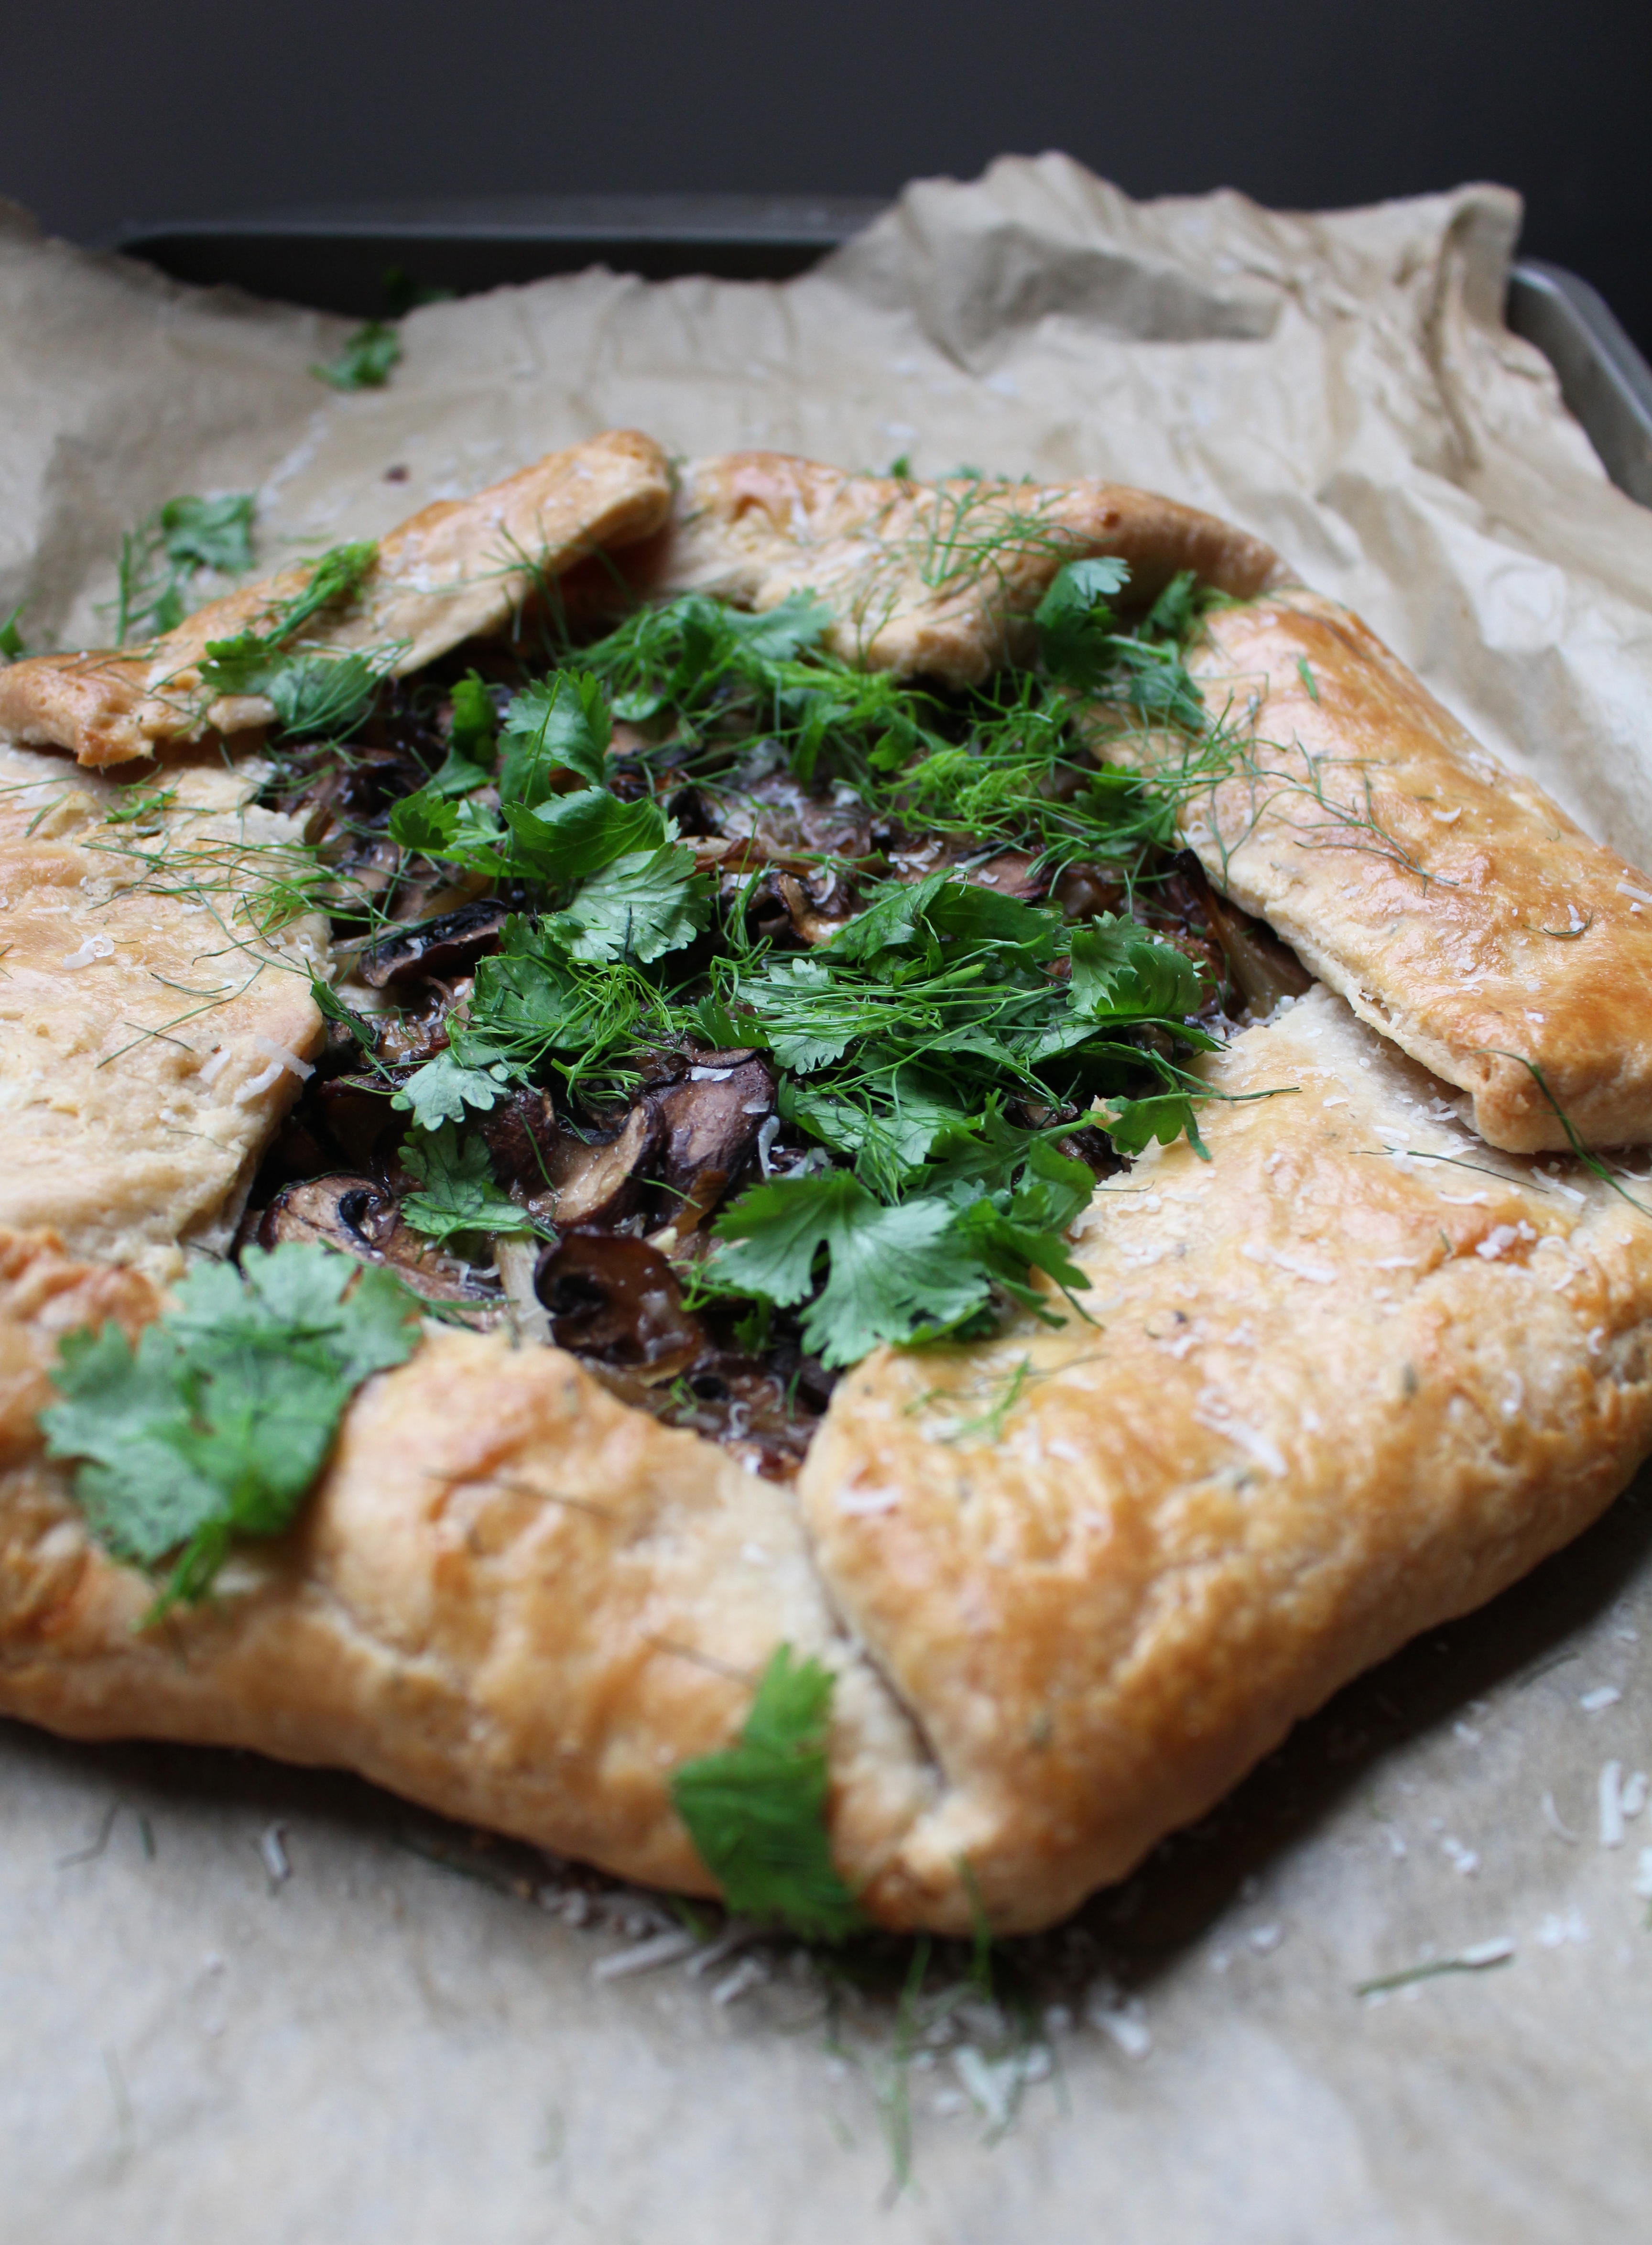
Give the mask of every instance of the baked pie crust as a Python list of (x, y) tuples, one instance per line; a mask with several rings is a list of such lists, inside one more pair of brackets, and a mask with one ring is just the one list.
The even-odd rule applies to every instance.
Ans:
[[(300, 967), (320, 927), (237, 940), (245, 990), (199, 1023), (160, 1028), (171, 984), (218, 972), (220, 932), (257, 877), (240, 839), (281, 840), (276, 815), (247, 807), (257, 770), (168, 746), (151, 852), (211, 861), (211, 905), (113, 878), (100, 826), (108, 784), (51, 749), (97, 764), (159, 747), (152, 657), (49, 658), (0, 674), (0, 721), (10, 726), (0, 831), (9, 953), (0, 1007), (0, 1709), (75, 1737), (165, 1736), (352, 1767), (429, 1806), (690, 1894), (714, 1891), (670, 1801), (673, 1770), (738, 1732), (756, 1674), (780, 1640), (833, 1669), (831, 1836), (836, 1863), (873, 1918), (889, 1926), (967, 1931), (975, 1893), (1000, 1931), (1046, 1925), (1211, 1803), (1338, 1685), (1421, 1630), (1479, 1604), (1589, 1523), (1652, 1450), (1652, 1221), (1607, 1176), (1541, 1161), (1558, 1100), (1578, 1130), (1608, 1140), (1648, 1138), (1646, 936), (1619, 887), (1640, 878), (1483, 754), (1347, 612), (1299, 589), (1259, 542), (1169, 503), (1101, 485), (974, 492), (971, 505), (1035, 514), (1050, 534), (958, 587), (909, 566), (956, 495), (756, 455), (691, 466), (674, 504), (646, 438), (598, 438), (502, 486), (566, 492), (569, 461), (602, 462), (601, 506), (559, 532), (562, 566), (597, 541), (645, 588), (701, 587), (762, 607), (805, 585), (825, 592), (861, 660), (966, 681), (1013, 651), (1053, 569), (1077, 553), (1122, 552), (1146, 585), (1190, 565), (1230, 593), (1195, 665), (1209, 701), (1241, 713), (1265, 779), (1222, 781), (1187, 827), (1219, 883), (1297, 945), (1322, 984), (1201, 1063), (1215, 1090), (1289, 1095), (1210, 1104), (1207, 1163), (1180, 1142), (1103, 1183), (1076, 1230), (1089, 1320), (868, 1359), (839, 1384), (794, 1489), (753, 1476), (715, 1445), (622, 1404), (557, 1348), (443, 1329), (355, 1396), (324, 1475), (289, 1536), (238, 1551), (207, 1604), (139, 1632), (150, 1586), (95, 1545), (37, 1428), (60, 1336), (111, 1316), (136, 1332), (194, 1250), (223, 1251), (251, 1178), (322, 1028)], [(1392, 849), (1347, 846), (1353, 772)], [(261, 713), (193, 713), (234, 734)]]

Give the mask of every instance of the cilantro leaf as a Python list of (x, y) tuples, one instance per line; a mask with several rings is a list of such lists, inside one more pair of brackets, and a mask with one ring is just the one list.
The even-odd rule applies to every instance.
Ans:
[(735, 652), (735, 660), (743, 667), (769, 665), (792, 658), (817, 644), (831, 624), (834, 614), (829, 604), (807, 590), (791, 592), (772, 608), (755, 614), (725, 607), (721, 613)]
[(27, 651), (19, 629), (19, 620), (27, 603), (19, 601), (0, 627), (0, 661), (10, 662), (24, 659)]
[(1074, 1013), (1087, 1019), (1163, 1019), (1177, 1022), (1197, 1009), (1201, 996), (1201, 976), (1195, 962), (1173, 945), (1154, 940), (1133, 920), (1107, 915), (1073, 933), (1071, 940), (1071, 1001)]
[(207, 499), (185, 494), (168, 500), (122, 539), (118, 566), (116, 638), (124, 646), (131, 637), (149, 638), (172, 631), (186, 614), (186, 598), (195, 575), (205, 568), (232, 575), (252, 566), (251, 526), (255, 499), (248, 492)]
[(1109, 556), (1069, 561), (1058, 572), (1035, 613), (1041, 655), (1047, 671), (1063, 682), (1086, 689), (1099, 683), (1115, 661), (1110, 640), (1116, 621), (1107, 596), (1121, 591), (1129, 578), (1127, 566)]
[(392, 1108), (412, 1114), (416, 1129), (434, 1132), (442, 1123), (462, 1121), (466, 1106), (489, 1111), (504, 1093), (509, 1072), (498, 1063), (485, 1069), (465, 1067), (450, 1046), (413, 1073), (391, 1097)]
[(705, 926), (710, 912), (710, 883), (696, 874), (693, 852), (671, 844), (656, 850), (624, 854), (583, 884), (566, 910), (552, 923), (552, 933), (566, 943), (571, 958), (599, 963), (626, 957), (645, 963), (690, 943)]
[(604, 786), (612, 727), (607, 702), (599, 682), (589, 675), (560, 671), (518, 692), (508, 707), (501, 730), (504, 753), (499, 782), (501, 801), (534, 809), (552, 792), (554, 774), (570, 770), (593, 790)]
[(349, 335), (335, 358), (325, 363), (312, 363), (308, 370), (317, 379), (342, 392), (383, 386), (403, 355), (400, 337), (394, 327), (380, 321), (369, 321)]
[(816, 956), (767, 960), (762, 975), (741, 979), (741, 997), (764, 1019), (769, 1047), (781, 1067), (796, 1075), (807, 1075), (843, 1056), (863, 1024), (836, 997), (829, 967)]
[(1134, 1100), (1120, 1100), (1110, 1102), (1103, 1114), (1103, 1126), (1118, 1152), (1130, 1156), (1141, 1154), (1151, 1142), (1169, 1145), (1185, 1132), (1195, 1151), (1206, 1161), (1210, 1157), (1197, 1129), (1192, 1094), (1176, 1091)]
[(425, 1134), (422, 1144), (410, 1136), (404, 1143), (401, 1157), (406, 1168), (421, 1181), (423, 1190), (403, 1197), (401, 1212), (413, 1227), (439, 1243), (466, 1231), (519, 1232), (534, 1229), (528, 1212), (495, 1186), (486, 1144), (477, 1136), (461, 1140), (453, 1121), (444, 1121)]
[(63, 1401), (40, 1414), (50, 1455), (79, 1460), (74, 1491), (94, 1534), (118, 1558), (150, 1566), (179, 1554), (151, 1621), (178, 1600), (203, 1597), (235, 1536), (275, 1536), (288, 1529), (326, 1458), (350, 1394), (373, 1372), (404, 1361), (417, 1343), (416, 1304), (392, 1275), (316, 1245), (288, 1243), (269, 1253), (248, 1247), (240, 1272), (227, 1265), (203, 1266), (179, 1285), (175, 1307), (142, 1333), (135, 1351), (115, 1324), (65, 1335), (54, 1375)]
[(972, 1143), (977, 1124), (946, 1089), (906, 1065), (862, 1086), (856, 1099), (782, 1079), (777, 1109), (784, 1120), (796, 1122), (822, 1143), (853, 1162), (861, 1178), (880, 1195), (890, 1197), (931, 1159)]
[(1183, 643), (1190, 635), (1200, 612), (1202, 599), (1196, 573), (1184, 569), (1173, 576), (1154, 602), (1141, 625), (1142, 635), (1150, 640)]
[(1053, 915), (985, 887), (970, 884), (943, 870), (914, 885), (893, 884), (867, 910), (856, 917), (822, 950), (824, 957), (857, 961), (872, 960), (883, 951), (919, 945), (933, 948), (944, 944), (1015, 949), (1032, 960), (1051, 955), (1060, 930)]
[(509, 840), (504, 830), (485, 808), (467, 799), (449, 800), (434, 781), (391, 806), (388, 829), (389, 838), (402, 847), (497, 878), (509, 870), (500, 847)]
[(794, 1660), (789, 1645), (781, 1645), (763, 1672), (737, 1746), (682, 1764), (672, 1780), (673, 1801), (708, 1869), (718, 1881), (728, 1909), (762, 1920), (778, 1919), (803, 1938), (839, 1942), (863, 1924), (862, 1912), (833, 1862), (825, 1817), (830, 1785), (826, 1745), (833, 1679), (815, 1659)]
[(717, 1223), (717, 1235), (733, 1243), (714, 1258), (716, 1278), (789, 1307), (802, 1303), (813, 1289), (816, 1263), (823, 1250), (830, 1261), (826, 1284), (802, 1314), (804, 1345), (829, 1367), (852, 1364), (880, 1340), (904, 1341), (919, 1319), (931, 1328), (948, 1327), (985, 1304), (990, 1289), (986, 1274), (953, 1231), (954, 1210), (943, 1200), (920, 1197), (890, 1208), (881, 1204), (849, 1172), (776, 1182), (750, 1189)]

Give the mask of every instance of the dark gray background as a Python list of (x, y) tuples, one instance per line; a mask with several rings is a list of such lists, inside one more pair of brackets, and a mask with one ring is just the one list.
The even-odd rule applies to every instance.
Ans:
[(1013, 7), (970, 0), (837, 0), (829, 8), (769, 0), (587, 0), (580, 6), (449, 0), (288, 0), (276, 9), (179, 0), (145, 7), (58, 0), (8, 10), (0, 56), (0, 187), (76, 240), (105, 240), (125, 222), (220, 215), (291, 203), (419, 195), (674, 189), (886, 193), (917, 173), (974, 174), (994, 153), (1062, 147), (1139, 196), (1233, 185), (1279, 207), (1328, 207), (1493, 177), (1527, 196), (1526, 251), (1570, 265), (1595, 282), (1644, 348), (1652, 348), (1652, 175), (1646, 117), (1652, 10), (1620, 0), (1152, 0)]

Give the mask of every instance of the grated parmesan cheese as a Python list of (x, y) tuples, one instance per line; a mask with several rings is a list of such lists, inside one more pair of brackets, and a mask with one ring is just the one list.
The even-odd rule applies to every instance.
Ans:
[(115, 947), (112, 939), (106, 935), (99, 933), (87, 937), (78, 950), (64, 956), (60, 963), (65, 968), (74, 970), (87, 967), (114, 956)]

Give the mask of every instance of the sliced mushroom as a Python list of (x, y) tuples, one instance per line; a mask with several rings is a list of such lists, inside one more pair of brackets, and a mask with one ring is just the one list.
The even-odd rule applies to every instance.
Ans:
[(1081, 921), (1124, 912), (1128, 899), (1126, 885), (1114, 871), (1095, 864), (1080, 861), (1069, 864), (1058, 875), (1051, 889), (1051, 898), (1069, 921)]
[(1192, 851), (1181, 851), (1175, 861), (1175, 871), (1187, 883), (1224, 959), (1232, 982), (1254, 1014), (1269, 1014), (1282, 997), (1303, 995), (1312, 986), (1312, 979), (1292, 950), (1263, 923), (1215, 892), (1198, 858)]
[(406, 1128), (407, 1117), (392, 1108), (383, 1084), (374, 1077), (356, 1074), (330, 1077), (319, 1082), (309, 1094), (322, 1122), (336, 1148), (350, 1163), (362, 1166), (374, 1159), (386, 1138), (399, 1135)]
[(678, 1283), (664, 1257), (640, 1238), (579, 1228), (544, 1251), (536, 1274), (535, 1291), (551, 1316), (552, 1335), (558, 1346), (624, 1368), (649, 1386), (674, 1379), (703, 1353), (708, 1339), (698, 1320), (682, 1309)]
[(585, 1142), (565, 1129), (558, 1137), (548, 1158), (554, 1190), (550, 1195), (531, 1194), (527, 1204), (532, 1211), (553, 1217), (559, 1225), (618, 1220), (633, 1198), (637, 1174), (660, 1143), (661, 1126), (652, 1108), (644, 1101), (633, 1107), (618, 1135), (608, 1140)]
[(687, 1237), (717, 1202), (750, 1158), (762, 1124), (774, 1111), (777, 1081), (770, 1061), (750, 1052), (694, 1055), (687, 1074), (674, 1083), (646, 1095), (646, 1102), (658, 1119), (661, 1137), (660, 1178), (673, 1194), (685, 1197), (668, 1220), (677, 1237)]
[[(775, 890), (785, 905), (794, 931), (811, 946), (829, 942), (843, 928), (852, 910), (852, 901), (846, 886), (835, 874), (804, 880), (791, 873), (780, 872), (774, 878)], [(823, 910), (823, 905), (831, 905), (832, 911)]]
[(480, 959), (498, 949), (501, 932), (510, 914), (508, 907), (496, 900), (482, 900), (464, 905), (420, 926), (397, 930), (363, 953), (357, 971), (362, 980), (373, 988), (394, 987), (427, 978), (447, 979), (470, 972)]
[(416, 1292), (432, 1300), (472, 1301), (489, 1298), (459, 1264), (434, 1249), (402, 1220), (395, 1197), (367, 1177), (335, 1173), (288, 1186), (272, 1201), (257, 1226), (257, 1244), (267, 1249), (292, 1241), (318, 1242), (376, 1265), (389, 1266)]

